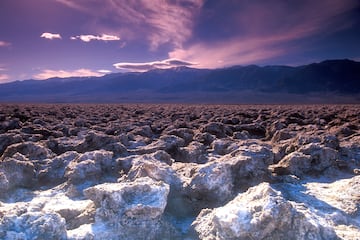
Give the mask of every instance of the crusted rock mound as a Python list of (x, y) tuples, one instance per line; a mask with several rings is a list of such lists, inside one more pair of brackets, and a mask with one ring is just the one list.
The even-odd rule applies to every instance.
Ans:
[[(152, 180), (151, 178), (146, 177), (137, 179), (133, 182), (113, 183), (105, 183), (88, 188), (84, 190), (85, 196), (94, 201), (96, 209), (95, 218), (95, 222), (86, 230), (82, 230), (83, 236), (77, 235), (76, 230), (73, 230), (74, 234), (70, 235), (72, 239), (86, 239), (86, 236), (91, 236), (95, 239), (104, 239), (108, 238), (113, 239), (157, 239), (170, 238), (175, 236), (175, 232), (171, 225), (164, 220), (163, 215), (167, 202), (169, 190), (169, 186), (165, 183)], [(104, 231), (96, 230), (107, 225), (108, 230)]]
[(234, 199), (222, 207), (217, 208), (213, 210), (207, 209), (203, 210), (193, 223), (194, 229), (198, 232), (201, 239), (300, 239), (337, 239), (335, 233), (329, 229), (314, 222), (305, 215), (297, 210), (295, 205), (283, 198), (280, 192), (276, 191), (267, 183), (262, 183), (257, 186), (250, 188), (247, 192), (240, 194)]
[(28, 212), (18, 216), (16, 215), (8, 215), (3, 218), (0, 224), (0, 238), (5, 240), (22, 239), (56, 239), (63, 240), (67, 239), (65, 224), (65, 220), (61, 218), (59, 214), (53, 213)]

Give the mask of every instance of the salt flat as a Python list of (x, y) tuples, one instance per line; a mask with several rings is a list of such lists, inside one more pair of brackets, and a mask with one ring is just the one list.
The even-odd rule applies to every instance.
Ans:
[(100, 104), (1, 104), (0, 112), (0, 239), (290, 239), (357, 239), (360, 234), (360, 105), (234, 105)]

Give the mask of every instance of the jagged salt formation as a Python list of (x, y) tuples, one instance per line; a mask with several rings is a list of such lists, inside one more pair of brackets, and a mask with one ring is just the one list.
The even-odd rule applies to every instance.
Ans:
[(0, 114), (0, 239), (233, 239), (357, 239), (360, 234), (360, 179), (360, 123), (358, 106), (255, 106), (127, 105), (1, 105)]

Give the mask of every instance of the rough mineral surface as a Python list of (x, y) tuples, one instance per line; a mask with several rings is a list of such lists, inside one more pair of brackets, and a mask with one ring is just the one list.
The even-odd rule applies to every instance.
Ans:
[(282, 197), (281, 193), (275, 190), (267, 183), (262, 183), (254, 187), (250, 188), (247, 192), (240, 194), (224, 206), (212, 210), (206, 209), (201, 212), (193, 224), (200, 237), (206, 239), (337, 239), (336, 234), (331, 229), (327, 229), (318, 222), (314, 221), (296, 209), (296, 205)]
[(360, 239), (360, 105), (293, 106), (197, 105), (66, 105), (4, 105), (0, 106), (0, 239), (223, 239)]

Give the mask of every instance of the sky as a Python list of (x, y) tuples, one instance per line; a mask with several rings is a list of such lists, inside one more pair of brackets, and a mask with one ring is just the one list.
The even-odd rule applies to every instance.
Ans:
[(101, 76), (109, 73), (133, 71), (140, 72), (159, 68), (163, 69), (180, 66), (186, 66), (196, 68), (219, 68), (237, 65), (290, 65), (295, 66), (330, 59), (351, 59), (360, 61), (360, 0), (165, 0), (0, 0), (0, 83), (29, 79), (36, 79), (40, 80), (55, 77), (84, 76)]

